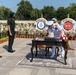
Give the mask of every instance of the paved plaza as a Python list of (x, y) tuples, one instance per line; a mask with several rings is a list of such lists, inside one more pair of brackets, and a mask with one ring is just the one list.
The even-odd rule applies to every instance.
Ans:
[[(44, 56), (44, 50), (39, 51), (39, 52), (38, 56), (40, 56), (41, 57), (36, 57), (34, 58), (33, 62), (30, 62), (31, 55), (31, 51), (30, 51), (32, 39), (22, 38), (15, 38), (15, 39), (14, 43), (13, 48), (15, 51), (14, 53), (9, 53), (7, 50), (8, 46), (8, 42), (3, 42), (5, 43), (0, 44), (0, 56), (1, 54), (2, 58), (0, 58), (0, 75), (76, 75), (76, 41), (69, 41), (70, 46), (75, 49), (73, 50), (68, 50), (68, 57), (67, 61), (68, 63), (69, 64), (65, 65), (62, 63), (63, 61), (63, 58), (58, 58), (61, 62), (53, 60), (52, 61), (49, 57), (49, 54), (47, 58)], [(41, 55), (43, 56), (41, 56), (39, 55)]]

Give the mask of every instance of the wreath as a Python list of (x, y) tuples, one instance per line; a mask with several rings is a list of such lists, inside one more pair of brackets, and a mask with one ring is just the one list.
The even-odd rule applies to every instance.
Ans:
[(76, 23), (73, 19), (69, 18), (67, 18), (63, 20), (62, 19), (61, 24), (65, 31), (69, 31), (73, 29)]

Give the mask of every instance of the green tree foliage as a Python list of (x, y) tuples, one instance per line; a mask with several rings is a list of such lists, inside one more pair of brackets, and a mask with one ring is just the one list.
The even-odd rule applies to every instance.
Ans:
[(3, 19), (8, 19), (9, 15), (11, 11), (10, 9), (3, 6), (1, 6), (0, 9), (0, 17), (1, 21)]
[(56, 12), (57, 16), (58, 19), (61, 20), (67, 17), (67, 15), (66, 11), (64, 7), (59, 7)]
[(73, 4), (70, 4), (69, 8), (68, 6), (70, 17), (76, 20), (76, 4), (75, 3), (71, 3)]
[(31, 19), (31, 15), (32, 9), (33, 9), (31, 4), (29, 4), (31, 3), (27, 1), (27, 0), (26, 1), (22, 0), (21, 1), (18, 5), (17, 14), (16, 12), (17, 19), (24, 20), (30, 20)]
[(43, 6), (45, 7), (41, 10), (43, 15), (44, 15), (44, 19), (45, 17), (48, 21), (49, 20), (54, 17), (56, 17), (56, 12), (53, 6)]
[[(56, 9), (52, 6), (44, 6), (43, 9), (41, 9), (33, 8), (31, 4), (28, 0), (21, 0), (17, 5), (18, 7), (16, 13), (16, 19), (21, 20), (36, 20), (36, 19), (41, 17), (41, 14), (43, 14), (43, 17), (48, 20), (52, 20), (50, 19), (54, 17), (57, 18), (59, 20), (61, 20), (67, 17), (68, 13), (70, 16), (70, 17), (76, 20), (76, 3), (71, 3), (68, 7), (64, 8), (65, 7), (60, 7), (57, 9)], [(4, 6), (1, 6), (0, 9), (0, 19), (7, 19), (8, 18), (11, 11), (11, 9)]]
[(36, 8), (32, 10), (31, 15), (31, 19), (34, 20), (35, 20), (41, 17), (41, 11)]

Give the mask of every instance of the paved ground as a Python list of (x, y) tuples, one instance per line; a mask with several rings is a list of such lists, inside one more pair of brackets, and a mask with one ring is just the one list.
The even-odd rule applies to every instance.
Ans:
[[(48, 67), (37, 66), (23, 65), (19, 65), (20, 62), (25, 58), (29, 51), (30, 54), (31, 40), (33, 39), (16, 38), (14, 42), (13, 49), (17, 50), (16, 51), (15, 53), (8, 53), (7, 50), (7, 46), (8, 42), (6, 42), (2, 44), (0, 44), (0, 56), (1, 54), (2, 58), (0, 58), (0, 75), (76, 75), (76, 69), (70, 69), (62, 68)], [(75, 46), (76, 41), (71, 41), (69, 42), (71, 46), (71, 47), (75, 49), (75, 50), (71, 51), (73, 50), (70, 51), (69, 49), (68, 56), (72, 57), (76, 57), (76, 45)], [(76, 62), (74, 63), (70, 63), (74, 66)]]

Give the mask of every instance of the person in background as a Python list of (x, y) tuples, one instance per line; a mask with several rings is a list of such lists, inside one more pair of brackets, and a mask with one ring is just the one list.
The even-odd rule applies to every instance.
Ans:
[(12, 12), (10, 13), (10, 17), (7, 21), (8, 34), (9, 38), (8, 43), (8, 52), (12, 53), (16, 51), (12, 49), (13, 44), (15, 35), (15, 14), (16, 13)]
[[(54, 21), (54, 29), (55, 27), (54, 34), (55, 38), (57, 38), (61, 39), (61, 35), (63, 37), (64, 36), (64, 32), (63, 29), (59, 24), (56, 18), (52, 18), (52, 21)], [(62, 46), (60, 47), (61, 49), (60, 57), (64, 57), (65, 53), (65, 51), (63, 47)]]

